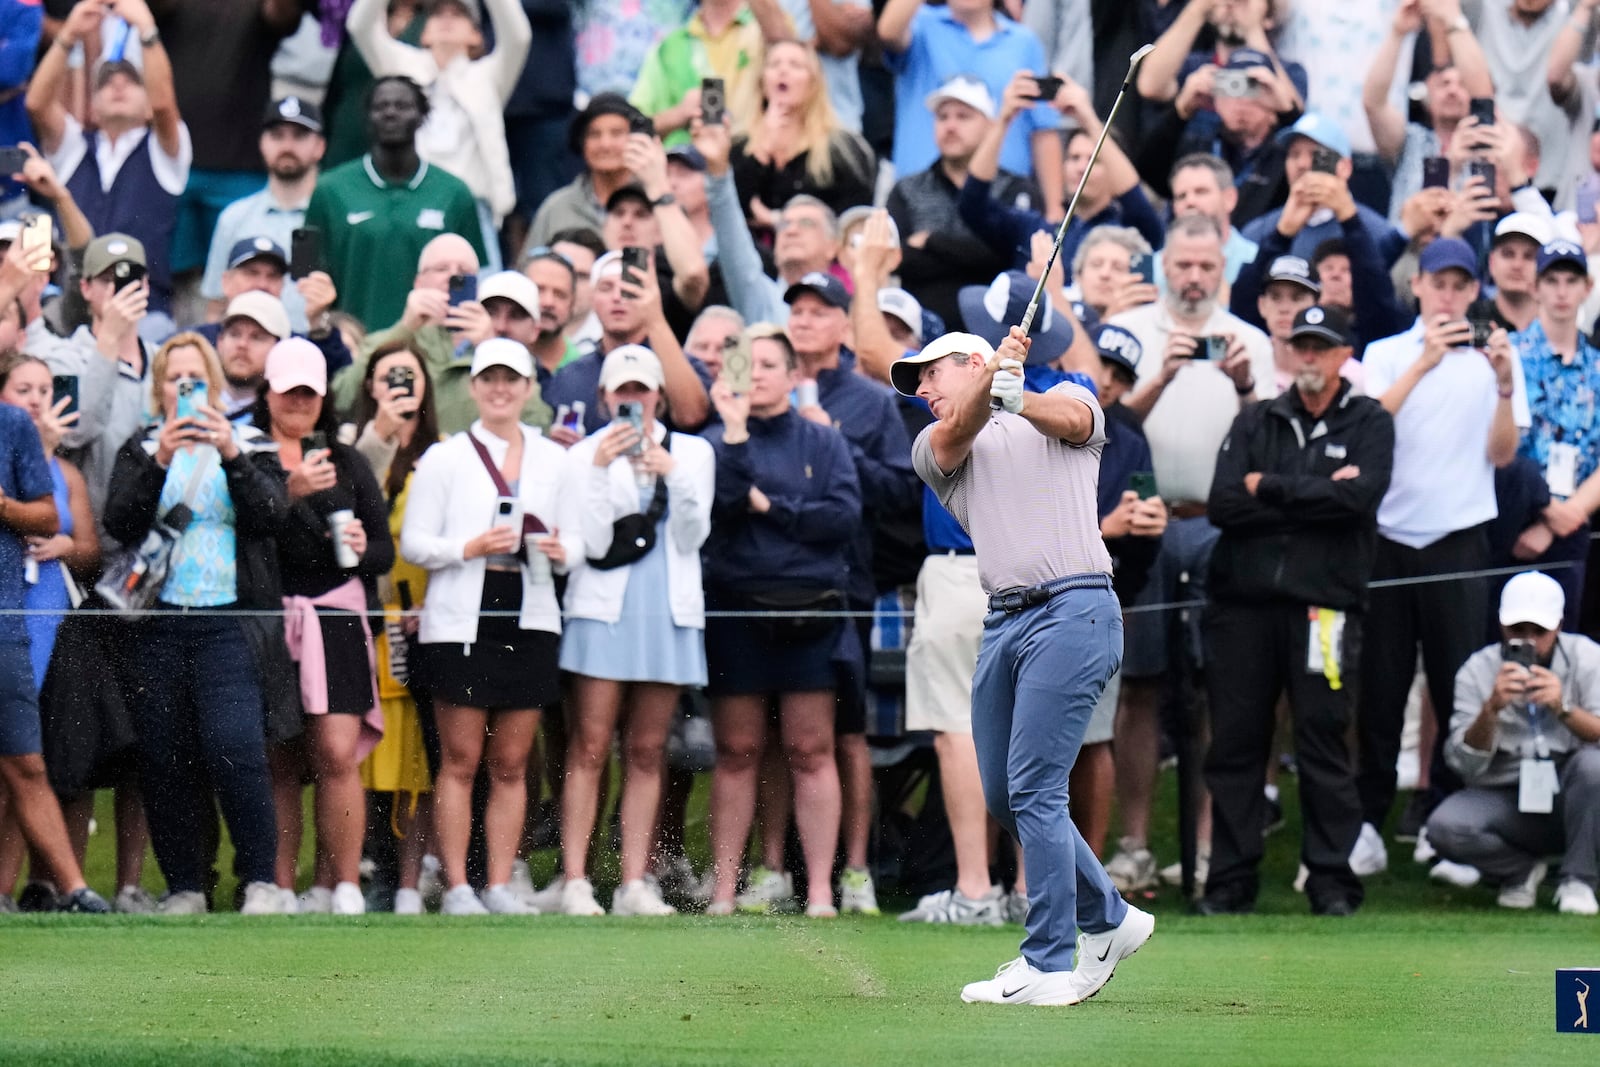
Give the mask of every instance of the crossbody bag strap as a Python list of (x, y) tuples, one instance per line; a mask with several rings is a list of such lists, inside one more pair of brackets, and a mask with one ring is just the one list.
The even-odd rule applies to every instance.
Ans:
[(468, 429), (465, 433), (491, 477), (499, 494), (506, 497), (515, 496), (501, 472), (496, 465), (487, 449)]
[[(189, 477), (179, 502), (192, 512), (195, 499), (205, 478), (209, 475), (212, 466), (220, 457), (220, 453), (213, 447), (208, 447), (207, 452), (199, 458)], [(168, 508), (159, 521), (164, 524), (173, 509)]]
[[(645, 513), (646, 517), (653, 526), (667, 512), (668, 492), (665, 476), (658, 476), (651, 501)], [(662, 444), (663, 449), (670, 452), (671, 446), (672, 431), (668, 430), (664, 437)]]

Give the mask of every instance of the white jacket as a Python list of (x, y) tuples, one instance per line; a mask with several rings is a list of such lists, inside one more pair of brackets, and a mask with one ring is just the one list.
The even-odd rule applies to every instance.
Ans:
[[(676, 463), (665, 479), (668, 490), (666, 540), (669, 604), (672, 620), (679, 627), (703, 629), (705, 623), (700, 551), (710, 532), (715, 463), (713, 447), (700, 437), (674, 432), (670, 451)], [(607, 426), (572, 447), (569, 454), (583, 485), (583, 535), (586, 559), (603, 557), (611, 545), (614, 520), (640, 511), (640, 494), (629, 459), (620, 455), (606, 468), (595, 467), (594, 456)], [(565, 599), (570, 615), (613, 624), (620, 619), (631, 564), (609, 570), (598, 570), (582, 562), (573, 565)], [(665, 427), (656, 422), (653, 437), (659, 443), (665, 438)]]
[[(375, 77), (405, 75), (422, 87), (436, 107), (416, 139), (421, 157), (464, 181), (477, 198), (490, 204), (496, 226), (515, 206), (516, 196), (502, 113), (523, 69), (532, 35), (530, 24), (518, 0), (485, 0), (488, 18), (492, 21), (496, 40), (494, 50), (477, 60), (458, 59), (441, 71), (429, 51), (398, 41), (389, 35), (386, 24), (387, 0), (356, 0), (347, 15), (346, 30)], [(428, 123), (435, 123), (440, 95), (450, 98), (465, 112), (472, 131), (471, 148), (443, 159), (428, 151)]]
[[(401, 535), (401, 553), (406, 560), (430, 572), (427, 595), (421, 614), (419, 638), (424, 643), (473, 643), (477, 638), (486, 563), (485, 558), (463, 559), (466, 542), (490, 529), (498, 493), (494, 481), (467, 437), (468, 432), (484, 444), (497, 465), (503, 463), (510, 446), (474, 421), (469, 429), (431, 447), (421, 458), (412, 477)], [(560, 537), (570, 565), (583, 554), (581, 487), (568, 452), (523, 424), (523, 454), (517, 491), (525, 514), (533, 514)], [(520, 628), (561, 634), (561, 614), (552, 582), (534, 582), (524, 566)]]

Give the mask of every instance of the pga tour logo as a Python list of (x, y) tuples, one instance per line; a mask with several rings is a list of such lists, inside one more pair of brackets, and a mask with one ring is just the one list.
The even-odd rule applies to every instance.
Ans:
[[(1600, 968), (1557, 969), (1556, 976), (1556, 1031), (1562, 1033), (1600, 1033), (1600, 997), (1591, 998), (1592, 991), (1600, 986)], [(1591, 1012), (1591, 999), (1594, 1003)]]

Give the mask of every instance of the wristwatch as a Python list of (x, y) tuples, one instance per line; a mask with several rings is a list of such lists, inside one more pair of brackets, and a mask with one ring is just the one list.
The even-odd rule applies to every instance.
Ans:
[(160, 41), (160, 32), (157, 27), (152, 26), (148, 33), (139, 37), (139, 42), (143, 48), (149, 48)]
[(1471, 28), (1470, 21), (1464, 13), (1459, 15), (1449, 25), (1446, 30), (1446, 36), (1460, 32), (1470, 32)]
[(677, 202), (675, 197), (670, 191), (649, 202), (652, 210), (663, 207), (674, 206)]

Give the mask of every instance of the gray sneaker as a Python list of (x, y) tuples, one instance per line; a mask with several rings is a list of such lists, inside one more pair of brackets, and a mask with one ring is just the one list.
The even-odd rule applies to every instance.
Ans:
[(1005, 896), (1000, 886), (994, 885), (980, 898), (970, 898), (954, 889), (947, 890), (923, 896), (915, 908), (900, 915), (899, 921), (904, 922), (983, 926), (1001, 926), (1004, 921), (1003, 911)]
[(157, 909), (157, 903), (153, 896), (139, 885), (124, 885), (117, 894), (113, 905), (115, 912), (125, 914), (154, 914)]
[(1002, 903), (1002, 914), (1005, 922), (1010, 924), (1025, 925), (1028, 913), (1028, 901), (1026, 893), (1012, 892), (1006, 894)]
[(205, 895), (196, 891), (183, 891), (168, 894), (162, 898), (157, 907), (157, 914), (168, 916), (183, 915), (198, 915), (207, 913), (208, 909)]
[(1118, 851), (1105, 866), (1107, 874), (1120, 892), (1127, 893), (1139, 891), (1156, 886), (1158, 879), (1158, 868), (1155, 858), (1144, 842), (1125, 837), (1118, 842)]

